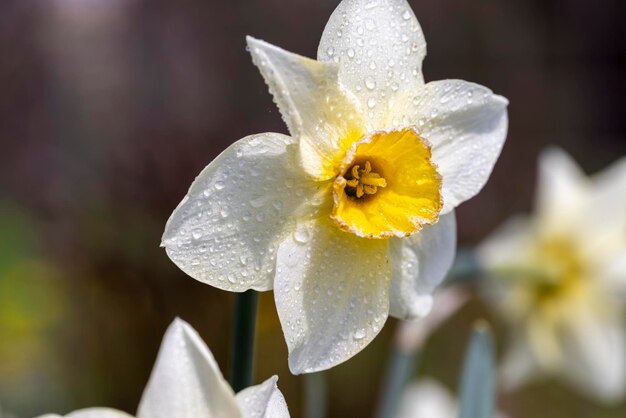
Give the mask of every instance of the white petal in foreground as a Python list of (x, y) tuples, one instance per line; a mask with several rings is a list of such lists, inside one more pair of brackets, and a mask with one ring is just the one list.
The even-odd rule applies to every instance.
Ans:
[(275, 284), (275, 299), (278, 312), (289, 350), (289, 367), (294, 374), (307, 373), (327, 369), (345, 361), (363, 349), (378, 333), (386, 321), (389, 309), (389, 299), (388, 292), (391, 269), (387, 254), (387, 240), (363, 239), (352, 234), (341, 231), (329, 221), (321, 220), (301, 224), (279, 247), (277, 259), (277, 272)]
[(288, 418), (290, 417), (286, 402), (276, 383), (278, 379), (276, 375), (259, 385), (246, 388), (237, 394), (236, 398), (242, 412), (243, 418)]
[(436, 287), (442, 282), (452, 265), (456, 251), (456, 225), (455, 214), (452, 212), (442, 216), (436, 224), (426, 227), (422, 231), (407, 238), (390, 238), (390, 256), (394, 267), (391, 281), (390, 294), (390, 314), (400, 319), (414, 319), (428, 314), (432, 305), (432, 294)]
[(254, 63), (258, 66), (272, 93), (291, 134), (300, 141), (302, 162), (306, 171), (321, 181), (330, 178), (328, 173), (337, 174), (334, 170), (340, 163), (344, 155), (337, 150), (348, 148), (339, 143), (354, 131), (362, 129), (363, 124), (357, 101), (349, 96), (345, 90), (341, 89), (338, 80), (338, 68), (336, 64), (316, 61), (287, 51), (263, 41), (248, 37), (247, 39)]
[(615, 323), (605, 322), (598, 318), (581, 318), (573, 325), (565, 336), (562, 344), (565, 355), (562, 373), (579, 389), (607, 403), (615, 403), (623, 399), (626, 392), (626, 339), (621, 321), (615, 321)]
[(477, 194), (482, 188), (490, 175), (504, 143), (508, 127), (507, 100), (483, 86), (460, 80), (444, 80), (427, 83), (423, 89), (405, 97), (396, 110), (396, 114), (406, 116), (411, 124), (415, 125), (421, 136), (432, 144), (433, 160), (437, 165), (442, 178), (442, 191), (444, 206), (442, 213), (446, 213)]
[(224, 379), (212, 354), (194, 329), (178, 318), (167, 330), (154, 368), (138, 409), (138, 418), (195, 418), (199, 417), (212, 418), (228, 417), (237, 418), (242, 416), (231, 388)]
[(398, 92), (417, 90), (423, 83), (421, 68), (426, 51), (426, 44), (420, 25), (406, 0), (343, 0), (331, 16), (324, 30), (318, 50), (318, 60), (340, 62), (340, 82), (360, 99), (361, 106), (369, 114), (373, 129), (387, 128), (383, 122), (393, 107), (393, 102)]
[[(66, 418), (133, 418), (132, 416), (123, 412), (108, 408), (90, 408), (76, 411), (64, 416)], [(46, 414), (39, 417), (40, 418), (61, 418), (61, 415), (50, 414)]]
[(193, 278), (224, 290), (240, 292), (250, 289), (262, 291), (272, 289), (274, 273), (276, 249), (286, 231), (290, 229), (290, 215), (309, 203), (315, 186), (302, 178), (300, 173), (295, 173), (297, 149), (290, 137), (281, 134), (267, 133), (247, 137), (233, 144), (205, 168), (193, 183), (187, 195), (173, 213), (167, 223), (162, 241), (168, 255), (176, 265)]

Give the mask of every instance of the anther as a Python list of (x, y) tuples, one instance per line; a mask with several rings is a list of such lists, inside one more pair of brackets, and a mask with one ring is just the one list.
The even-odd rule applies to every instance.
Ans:
[(381, 177), (378, 173), (372, 171), (372, 167), (370, 162), (366, 161), (362, 169), (360, 165), (356, 164), (351, 167), (346, 176), (346, 194), (352, 197), (361, 198), (366, 195), (373, 195), (377, 192), (379, 187), (386, 187), (387, 183), (385, 179)]

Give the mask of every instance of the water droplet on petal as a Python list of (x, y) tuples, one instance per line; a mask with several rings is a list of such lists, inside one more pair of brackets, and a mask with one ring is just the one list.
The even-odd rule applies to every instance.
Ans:
[(417, 295), (415, 306), (417, 306), (417, 309), (415, 313), (417, 316), (422, 317), (426, 316), (431, 311), (433, 304), (433, 297), (430, 295)]
[(376, 105), (376, 99), (372, 97), (370, 97), (367, 102), (368, 107), (370, 108), (374, 108)]
[(308, 230), (304, 227), (298, 227), (294, 233), (294, 240), (299, 243), (307, 243), (310, 239), (310, 234)]
[(355, 340), (360, 340), (366, 337), (366, 333), (365, 329), (361, 328), (361, 329), (356, 330), (353, 336)]
[(250, 200), (250, 205), (255, 208), (259, 208), (265, 205), (266, 201), (266, 197), (263, 195), (257, 195), (259, 196), (255, 196), (251, 199)]

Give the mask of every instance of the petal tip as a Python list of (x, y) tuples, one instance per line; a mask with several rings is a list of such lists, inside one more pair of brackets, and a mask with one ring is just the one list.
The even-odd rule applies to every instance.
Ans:
[(506, 97), (499, 95), (494, 94), (494, 99), (505, 107), (508, 107), (509, 103), (509, 101)]

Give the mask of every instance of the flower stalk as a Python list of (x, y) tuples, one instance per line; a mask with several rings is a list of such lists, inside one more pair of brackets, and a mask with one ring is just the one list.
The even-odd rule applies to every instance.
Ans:
[(236, 295), (234, 319), (232, 337), (232, 349), (230, 383), (234, 391), (237, 392), (251, 385), (253, 376), (254, 345), (258, 298), (258, 293), (253, 290), (249, 290)]
[[(383, 380), (383, 384), (378, 405), (374, 417), (377, 418), (392, 418), (396, 417), (400, 399), (404, 388), (407, 382), (412, 375), (417, 365), (419, 355), (417, 350), (413, 351), (407, 351), (402, 348), (398, 344), (394, 344), (389, 355), (388, 364)], [(400, 323), (399, 328), (403, 328), (403, 323)]]
[(439, 292), (433, 309), (427, 317), (415, 320), (408, 320), (399, 322), (396, 329), (380, 395), (379, 402), (376, 409), (375, 418), (396, 418), (400, 399), (407, 382), (412, 375), (417, 365), (420, 351), (432, 333), (444, 322), (459, 310), (469, 298), (468, 292), (458, 285), (448, 287)]
[(327, 413), (327, 406), (328, 402), (326, 377), (324, 372), (317, 372), (315, 373), (306, 374), (303, 376), (304, 382), (304, 399), (303, 418), (325, 418)]

